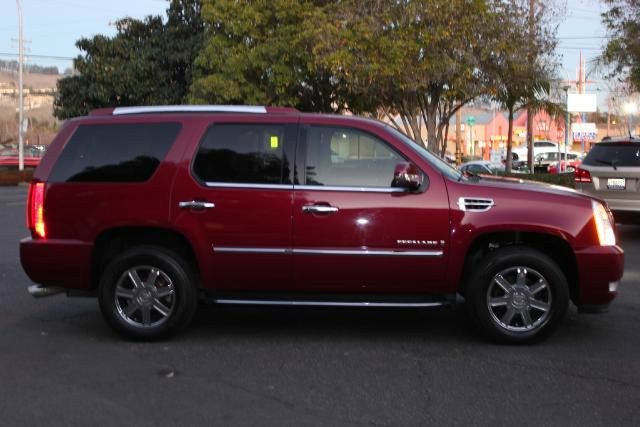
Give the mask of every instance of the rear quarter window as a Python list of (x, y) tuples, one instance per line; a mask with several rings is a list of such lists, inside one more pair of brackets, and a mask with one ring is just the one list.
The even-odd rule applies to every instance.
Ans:
[(600, 143), (592, 146), (590, 151), (583, 163), (587, 165), (598, 166), (640, 166), (640, 144), (620, 143)]
[(52, 182), (145, 182), (152, 176), (174, 142), (181, 127), (180, 123), (145, 123), (143, 124), (120, 124), (82, 125), (78, 127), (66, 145), (55, 166), (49, 179)]

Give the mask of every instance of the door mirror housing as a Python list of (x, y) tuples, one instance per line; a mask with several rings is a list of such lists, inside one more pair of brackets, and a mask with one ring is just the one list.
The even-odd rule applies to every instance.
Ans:
[(391, 186), (395, 188), (403, 188), (409, 191), (419, 191), (424, 182), (424, 175), (414, 163), (408, 162), (397, 163), (394, 172), (394, 174)]

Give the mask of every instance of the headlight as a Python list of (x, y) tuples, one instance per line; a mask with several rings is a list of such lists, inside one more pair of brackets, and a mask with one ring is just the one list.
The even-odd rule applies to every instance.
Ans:
[(616, 244), (616, 239), (614, 230), (610, 216), (607, 210), (602, 203), (592, 200), (593, 215), (600, 246), (612, 246)]

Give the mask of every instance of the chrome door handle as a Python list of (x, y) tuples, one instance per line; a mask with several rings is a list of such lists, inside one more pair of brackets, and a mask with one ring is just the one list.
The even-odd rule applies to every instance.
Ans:
[(321, 205), (306, 205), (302, 207), (302, 211), (305, 213), (334, 213), (339, 211), (339, 208), (333, 206)]
[(178, 207), (185, 209), (190, 208), (188, 209), (201, 210), (215, 208), (215, 204), (210, 202), (191, 200), (193, 201), (183, 201), (178, 203)]

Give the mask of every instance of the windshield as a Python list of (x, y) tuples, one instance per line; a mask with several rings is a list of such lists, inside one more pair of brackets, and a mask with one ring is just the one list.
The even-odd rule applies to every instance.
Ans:
[(442, 174), (451, 179), (460, 180), (462, 173), (447, 163), (442, 159), (421, 145), (417, 143), (398, 130), (388, 125), (384, 125), (389, 131), (400, 139), (406, 145), (427, 161), (434, 167), (439, 170)]
[(600, 143), (592, 146), (591, 150), (585, 159), (583, 164), (597, 166), (603, 166), (607, 165), (614, 166), (640, 166), (640, 144), (620, 143)]

